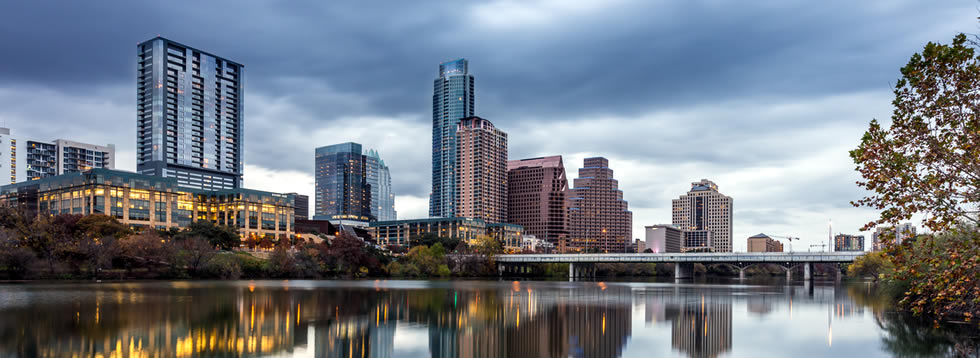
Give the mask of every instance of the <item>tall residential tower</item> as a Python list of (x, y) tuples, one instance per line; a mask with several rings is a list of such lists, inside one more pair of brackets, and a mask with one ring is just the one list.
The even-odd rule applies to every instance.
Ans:
[(457, 217), (454, 206), (456, 182), (456, 130), (460, 119), (474, 115), (474, 78), (468, 72), (468, 62), (464, 58), (439, 64), (439, 78), (434, 80), (432, 146), (432, 187), (429, 203), (429, 217)]
[(241, 187), (243, 164), (243, 65), (161, 37), (157, 37), (137, 45), (137, 171), (142, 174), (176, 178), (179, 186), (207, 190), (233, 189)]
[[(716, 252), (732, 252), (732, 207), (733, 199), (720, 193), (716, 184), (708, 179), (702, 179), (701, 181), (692, 183), (690, 192), (672, 201), (672, 221), (673, 225), (686, 230), (685, 246), (690, 249), (694, 246), (699, 247), (703, 245), (693, 245), (690, 242), (703, 241), (707, 242), (704, 249)], [(706, 240), (694, 240), (695, 237), (706, 237)]]
[(75, 173), (95, 168), (115, 169), (115, 146), (110, 144), (104, 146), (59, 139), (51, 141), (43, 141), (12, 137), (8, 128), (0, 128), (0, 185), (40, 179), (64, 174)]
[(476, 116), (465, 118), (459, 121), (456, 133), (457, 156), (456, 165), (456, 203), (455, 216), (481, 219), (490, 224), (507, 222), (507, 151), (507, 134), (497, 128), (488, 120)]

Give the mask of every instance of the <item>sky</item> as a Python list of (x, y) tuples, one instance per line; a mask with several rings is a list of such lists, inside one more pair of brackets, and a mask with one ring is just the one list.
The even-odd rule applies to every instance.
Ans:
[(903, 65), (929, 41), (948, 43), (957, 32), (977, 33), (977, 1), (806, 1), (497, 0), (462, 1), (107, 2), (0, 2), (0, 125), (20, 137), (116, 144), (118, 169), (135, 170), (136, 114), (136, 44), (159, 35), (245, 64), (244, 186), (255, 189), (313, 195), (314, 148), (350, 140), (378, 150), (391, 169), (399, 219), (426, 217), (431, 177), (431, 98), (439, 62), (466, 57), (476, 88), (475, 112), (509, 134), (510, 159), (562, 154), (571, 180), (587, 156), (607, 157), (633, 214), (633, 237), (643, 238), (644, 226), (671, 222), (670, 202), (690, 189), (691, 183), (707, 177), (734, 200), (734, 250), (745, 251), (747, 237), (759, 233), (802, 238), (792, 248), (798, 252), (828, 241), (828, 222), (835, 232), (858, 234), (860, 226), (876, 217), (875, 211), (849, 205), (864, 195), (848, 151), (856, 147), (871, 118), (889, 122), (893, 86)]

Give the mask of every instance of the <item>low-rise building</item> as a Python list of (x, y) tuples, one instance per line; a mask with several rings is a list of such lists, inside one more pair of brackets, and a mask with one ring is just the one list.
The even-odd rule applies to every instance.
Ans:
[(783, 252), (783, 244), (780, 242), (762, 233), (752, 236), (747, 239), (747, 252)]
[(505, 249), (509, 249), (520, 250), (522, 245), (522, 235), (523, 227), (519, 225), (507, 223), (493, 223), (491, 224), (487, 224), (487, 235), (495, 239), (501, 243)]
[(834, 236), (834, 251), (837, 252), (860, 251), (864, 251), (864, 235), (858, 235), (838, 234)]
[(660, 224), (660, 225), (645, 226), (645, 249), (648, 248), (654, 253), (677, 253), (681, 252), (684, 245), (684, 233), (682, 229), (671, 225)]
[(78, 214), (103, 214), (114, 217), (122, 223), (135, 228), (153, 228), (160, 229), (184, 227), (195, 221), (207, 220), (219, 225), (225, 225), (238, 228), (242, 238), (250, 237), (289, 238), (294, 234), (294, 198), (289, 195), (240, 188), (211, 191), (178, 187), (177, 178), (152, 176), (109, 169), (90, 169), (85, 171), (55, 176), (7, 185), (0, 187), (0, 204), (21, 206), (37, 215)]
[(522, 244), (521, 237), (523, 229), (520, 225), (502, 223), (488, 224), (480, 219), (457, 217), (453, 218), (434, 218), (371, 222), (367, 228), (369, 233), (380, 246), (386, 247), (392, 245), (396, 245), (404, 247), (412, 247), (418, 238), (426, 234), (433, 234), (443, 237), (461, 240), (471, 245), (476, 243), (479, 236), (486, 235), (498, 240), (506, 248), (519, 250)]

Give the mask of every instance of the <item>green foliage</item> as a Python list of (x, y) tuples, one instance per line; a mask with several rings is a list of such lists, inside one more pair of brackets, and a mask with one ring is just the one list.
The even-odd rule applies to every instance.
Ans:
[(240, 247), (241, 240), (237, 229), (231, 227), (215, 224), (207, 220), (199, 220), (193, 222), (184, 230), (177, 234), (176, 239), (181, 240), (185, 240), (193, 238), (202, 238), (212, 245), (223, 250), (229, 250)]
[(849, 153), (863, 178), (858, 184), (873, 194), (852, 203), (856, 206), (867, 206), (880, 211), (880, 218), (866, 225), (865, 229), (886, 223), (897, 223), (919, 213), (927, 213), (924, 225), (935, 231), (942, 231), (962, 220), (978, 224), (978, 219), (969, 212), (980, 203), (980, 100), (980, 59), (968, 44), (964, 34), (955, 37), (951, 45), (928, 43), (921, 54), (915, 53), (906, 66), (901, 69), (902, 76), (895, 85), (894, 110), (890, 127), (886, 131), (876, 119), (872, 121), (859, 146)]
[(210, 278), (229, 279), (237, 279), (241, 277), (242, 271), (240, 264), (240, 259), (235, 254), (227, 253), (221, 253), (211, 258), (207, 263), (203, 271), (203, 275)]
[(425, 233), (420, 236), (413, 237), (411, 241), (413, 247), (424, 246), (429, 247), (436, 244), (440, 244), (449, 251), (455, 251), (460, 243), (460, 239), (439, 236), (434, 233)]
[(893, 273), (894, 271), (894, 265), (883, 251), (869, 253), (857, 258), (854, 262), (847, 267), (847, 275), (853, 277), (872, 277), (877, 280)]

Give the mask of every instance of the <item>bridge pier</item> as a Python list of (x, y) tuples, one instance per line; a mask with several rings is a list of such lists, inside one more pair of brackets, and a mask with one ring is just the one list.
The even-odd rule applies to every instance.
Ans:
[(786, 281), (789, 282), (792, 280), (792, 270), (791, 268), (787, 268), (785, 273), (786, 275)]
[(804, 271), (804, 277), (803, 277), (805, 281), (810, 281), (813, 279), (812, 268), (812, 263), (808, 262), (803, 263)]
[(739, 280), (744, 280), (745, 278), (745, 268), (739, 267)]
[(674, 264), (674, 279), (681, 279), (692, 278), (694, 275), (694, 263), (686, 263), (678, 262)]

